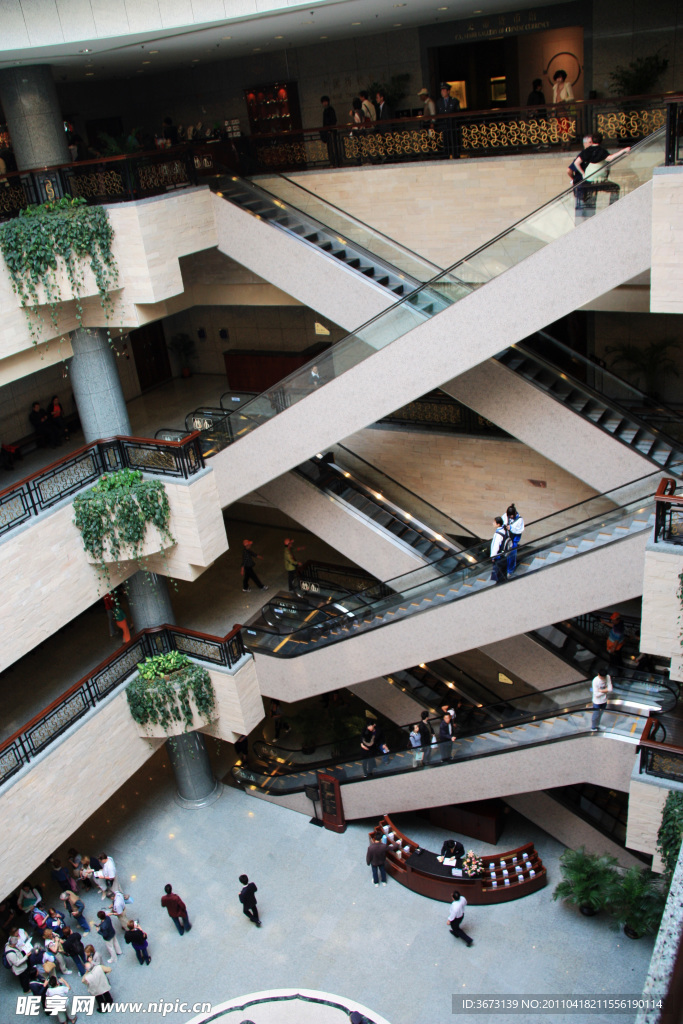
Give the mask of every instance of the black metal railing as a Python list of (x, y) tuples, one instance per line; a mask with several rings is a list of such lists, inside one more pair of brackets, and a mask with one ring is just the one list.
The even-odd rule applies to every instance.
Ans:
[(140, 632), (91, 673), (84, 677), (0, 745), (0, 785), (3, 784), (110, 694), (125, 682), (145, 657), (176, 650), (210, 665), (232, 668), (246, 653), (239, 626), (222, 638), (174, 626), (163, 626)]
[(660, 721), (655, 717), (650, 717), (642, 734), (638, 748), (640, 754), (639, 773), (683, 783), (683, 748), (666, 741), (666, 730)]
[(663, 478), (655, 494), (655, 519), (654, 540), (655, 544), (660, 540), (673, 544), (679, 545), (683, 544), (683, 495), (676, 495), (677, 481), (672, 478)]
[[(569, 621), (571, 625), (601, 641), (606, 641), (611, 629), (611, 625), (609, 619), (591, 612), (576, 617)], [(621, 615), (621, 621), (623, 625), (625, 642), (639, 647), (641, 626), (641, 619), (634, 616)]]
[(314, 594), (322, 594), (333, 593), (341, 597), (345, 594), (355, 594), (370, 588), (384, 596), (389, 595), (393, 591), (370, 574), (354, 566), (342, 566), (314, 561), (307, 561), (298, 570), (299, 588), (302, 592)]
[(0, 536), (92, 484), (104, 473), (129, 468), (156, 475), (187, 479), (205, 467), (197, 431), (178, 441), (166, 441), (122, 436), (93, 442), (6, 489), (0, 493)]
[(683, 135), (683, 98), (672, 98), (667, 101), (666, 142), (666, 151), (665, 162), (666, 166), (673, 166), (679, 164), (683, 161), (683, 152), (681, 139)]
[(490, 436), (507, 438), (511, 436), (504, 430), (441, 390), (436, 390), (413, 401), (377, 421), (380, 424), (389, 424), (422, 430), (435, 430), (440, 432), (457, 433), (472, 436)]

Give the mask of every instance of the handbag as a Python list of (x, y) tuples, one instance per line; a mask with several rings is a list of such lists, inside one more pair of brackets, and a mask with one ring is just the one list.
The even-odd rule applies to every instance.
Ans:
[(102, 969), (105, 974), (110, 974), (112, 970), (110, 966), (102, 964)]

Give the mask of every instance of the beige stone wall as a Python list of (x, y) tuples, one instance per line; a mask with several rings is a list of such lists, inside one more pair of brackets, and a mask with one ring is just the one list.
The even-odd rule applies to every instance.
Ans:
[[(490, 521), (514, 501), (527, 523), (593, 496), (597, 492), (530, 448), (516, 441), (472, 438), (421, 432), (364, 429), (344, 440), (350, 449), (459, 522), (479, 536), (486, 537), (494, 531)], [(545, 487), (533, 486), (531, 480), (544, 481)]]
[(657, 834), (661, 825), (663, 808), (670, 788), (659, 780), (650, 783), (645, 775), (634, 776), (630, 782), (626, 843), (627, 847), (653, 856), (653, 871), (662, 871), (663, 867), (662, 861), (657, 849)]
[(679, 167), (660, 168), (654, 175), (653, 182), (652, 262), (651, 281), (651, 311), (661, 313), (683, 313), (683, 290), (681, 286), (683, 275), (683, 169)]
[[(128, 708), (125, 692), (121, 692), (75, 728), (60, 741), (25, 774), (7, 784), (0, 793), (0, 818), (5, 823), (4, 840), (0, 848), (0, 873), (3, 895), (20, 885), (26, 875), (60, 847), (79, 825), (98, 809), (158, 749), (162, 741), (140, 738)], [(55, 799), (55, 782), (58, 778), (59, 799)]]
[[(0, 668), (5, 668), (57, 631), (92, 604), (111, 586), (115, 586), (138, 570), (138, 562), (121, 562), (119, 570), (112, 566), (109, 584), (99, 579), (97, 568), (89, 563), (79, 533), (73, 523), (73, 508), (70, 502), (52, 513), (8, 534), (0, 544), (0, 575), (4, 585), (3, 640), (0, 652)], [(187, 485), (165, 481), (171, 509), (171, 532), (177, 543), (164, 555), (147, 558), (147, 567), (152, 571), (188, 580), (194, 579), (228, 548), (227, 539), (213, 473), (209, 472)]]
[(682, 637), (681, 604), (677, 594), (679, 586), (679, 575), (683, 570), (683, 548), (658, 542), (648, 544), (645, 556), (643, 583), (643, 601), (640, 645), (642, 651), (666, 657), (680, 657)]
[(250, 733), (263, 719), (265, 714), (262, 697), (259, 688), (254, 659), (251, 657), (234, 673), (216, 668), (209, 669), (215, 692), (217, 717), (215, 721), (198, 730), (209, 735), (214, 736), (232, 743), (239, 735)]

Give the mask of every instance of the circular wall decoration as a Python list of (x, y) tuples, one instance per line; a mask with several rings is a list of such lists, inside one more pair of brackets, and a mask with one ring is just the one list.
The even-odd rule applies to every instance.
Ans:
[(562, 51), (554, 55), (549, 61), (548, 66), (543, 70), (550, 85), (553, 86), (553, 75), (559, 70), (564, 70), (567, 74), (567, 80), (573, 87), (581, 76), (582, 68), (578, 58), (575, 54), (567, 51)]

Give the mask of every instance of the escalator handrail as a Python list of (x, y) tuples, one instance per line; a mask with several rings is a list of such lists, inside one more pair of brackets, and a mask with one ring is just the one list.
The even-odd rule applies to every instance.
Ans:
[[(457, 754), (448, 760), (417, 765), (410, 763), (400, 767), (381, 768), (377, 765), (375, 778), (383, 778), (416, 770), (420, 771), (458, 763), (475, 760), (504, 753), (509, 753), (519, 749), (533, 748), (586, 736), (592, 734), (589, 721), (586, 728), (559, 736), (537, 739), (529, 743), (496, 748), (463, 756)], [(380, 751), (368, 758), (360, 757), (351, 762), (347, 757), (341, 761), (331, 760), (321, 767), (291, 771), (285, 771), (278, 775), (269, 775), (255, 772), (241, 765), (234, 765), (230, 772), (237, 781), (254, 784), (253, 779), (240, 779), (239, 773), (244, 772), (251, 776), (260, 775), (264, 783), (302, 776), (301, 785), (285, 790), (271, 789), (264, 785), (264, 790), (272, 796), (285, 795), (303, 791), (305, 784), (303, 777), (324, 767), (327, 771), (338, 766), (362, 765), (364, 761), (373, 759), (380, 760), (383, 756)], [(578, 713), (589, 714), (591, 709), (589, 708), (560, 711), (556, 714), (547, 717), (564, 718)], [(359, 778), (347, 778), (340, 781), (345, 785), (368, 781), (363, 776)], [(615, 714), (631, 718), (642, 717), (620, 709)], [(392, 751), (388, 756), (413, 752), (412, 748), (402, 751)], [(501, 730), (492, 729), (474, 734), (484, 736)], [(439, 740), (432, 747), (439, 747)]]
[(470, 535), (475, 541), (480, 540), (473, 532), (465, 527), (448, 514), (443, 512), (431, 503), (418, 495), (404, 484), (401, 483), (384, 471), (374, 466), (367, 460), (353, 451), (345, 445), (341, 443), (337, 443), (334, 447), (339, 448), (348, 453), (369, 467), (374, 471), (379, 473), (391, 482), (422, 503), (457, 527), (461, 535)]
[[(570, 186), (496, 235), (456, 262), (393, 303), (385, 310), (380, 312), (338, 341), (335, 347), (342, 345), (345, 339), (353, 337), (387, 315), (393, 315), (400, 306), (410, 303), (418, 293), (427, 291), (443, 278), (448, 277), (471, 293), (473, 288), (454, 276), (454, 271), (518, 228), (523, 223), (538, 215), (541, 211), (555, 203), (574, 194), (574, 187)], [(663, 127), (652, 133), (632, 147), (628, 154), (624, 153), (611, 162), (611, 167), (616, 166), (623, 160), (631, 159), (633, 153), (664, 137), (667, 129)], [(302, 367), (296, 369), (259, 397), (267, 396), (274, 388), (282, 388), (289, 382), (299, 377), (305, 371), (320, 361), (319, 357), (315, 357)], [(241, 411), (241, 415), (250, 421), (254, 418), (247, 412)], [(237, 409), (225, 414), (228, 417), (235, 414)], [(443, 298), (439, 293), (435, 293), (435, 297)], [(412, 312), (418, 312), (417, 306)], [(248, 409), (250, 402), (244, 407)]]

